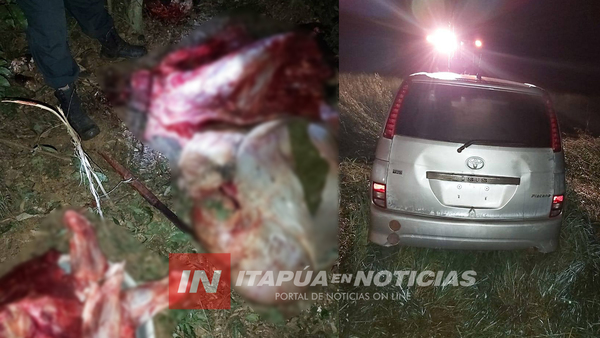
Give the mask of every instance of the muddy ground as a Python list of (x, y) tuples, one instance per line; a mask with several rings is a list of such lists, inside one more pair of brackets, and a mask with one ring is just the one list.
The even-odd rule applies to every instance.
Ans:
[[(40, 109), (0, 103), (0, 276), (13, 266), (54, 246), (67, 252), (67, 234), (60, 224), (60, 217), (66, 208), (81, 209), (97, 225), (102, 248), (112, 261), (127, 261), (127, 271), (138, 281), (150, 280), (166, 276), (169, 252), (195, 252), (201, 250), (125, 183), (99, 155), (97, 151), (106, 151), (130, 170), (185, 221), (189, 219), (184, 204), (179, 203), (177, 188), (172, 184), (168, 163), (162, 155), (145, 146), (135, 139), (107, 102), (100, 85), (100, 78), (107, 67), (120, 65), (121, 60), (107, 60), (99, 57), (100, 44), (83, 34), (73, 19), (69, 18), (71, 51), (83, 71), (77, 83), (84, 107), (103, 132), (97, 137), (84, 143), (84, 148), (93, 161), (106, 189), (111, 191), (108, 199), (101, 200), (106, 221), (101, 221), (92, 208), (93, 199), (80, 177), (70, 138), (56, 117)], [(235, 294), (231, 311), (166, 311), (154, 320), (160, 337), (297, 336), (332, 336), (338, 332), (335, 304), (314, 304), (299, 316), (284, 320), (280, 314), (257, 314)], [(178, 24), (168, 24), (145, 16), (145, 35), (141, 36), (132, 33), (118, 7), (113, 15), (118, 29), (126, 40), (136, 44), (145, 43), (150, 51), (161, 49), (178, 41), (200, 24), (235, 7), (291, 22), (311, 22), (316, 19), (310, 10), (298, 11), (298, 4), (266, 6), (269, 2), (213, 1), (196, 3), (190, 16)], [(16, 78), (11, 79), (11, 86), (4, 95), (25, 97), (52, 104), (57, 104), (51, 88), (45, 85), (33, 62), (26, 57), (27, 49), (24, 31), (14, 30), (0, 37), (0, 46), (6, 58), (23, 62)]]

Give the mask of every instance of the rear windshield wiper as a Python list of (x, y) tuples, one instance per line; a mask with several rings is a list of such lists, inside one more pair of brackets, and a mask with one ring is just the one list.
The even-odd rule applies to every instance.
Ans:
[(512, 142), (493, 140), (469, 140), (456, 150), (459, 154), (460, 153), (465, 149), (470, 146), (474, 144), (489, 145), (502, 145), (523, 146), (527, 146), (524, 143)]

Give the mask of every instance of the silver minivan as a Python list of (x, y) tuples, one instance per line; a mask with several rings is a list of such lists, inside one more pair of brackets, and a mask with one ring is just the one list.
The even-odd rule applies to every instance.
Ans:
[(537, 86), (490, 78), (450, 73), (416, 73), (407, 78), (402, 84), (391, 107), (378, 142), (371, 177), (371, 219), (369, 241), (385, 246), (400, 245), (441, 248), (498, 250), (503, 249), (535, 248), (542, 252), (551, 252), (557, 249), (565, 194), (564, 157), (557, 118), (548, 94)]

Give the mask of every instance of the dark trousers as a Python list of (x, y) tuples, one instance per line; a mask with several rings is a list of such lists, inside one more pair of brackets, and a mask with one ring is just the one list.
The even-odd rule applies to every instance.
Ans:
[(65, 8), (75, 18), (85, 34), (96, 39), (103, 38), (113, 26), (113, 21), (104, 6), (105, 0), (16, 0), (25, 15), (28, 23), (27, 36), (29, 48), (38, 68), (43, 75), (46, 83), (56, 89), (62, 87), (75, 81), (80, 69), (69, 51)]

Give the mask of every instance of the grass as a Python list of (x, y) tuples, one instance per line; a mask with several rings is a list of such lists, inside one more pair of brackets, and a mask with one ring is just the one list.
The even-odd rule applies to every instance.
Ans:
[(600, 114), (597, 113), (600, 111), (600, 97), (589, 97), (581, 95), (573, 94), (554, 93), (551, 94), (555, 109), (560, 119), (562, 130), (572, 133), (578, 129), (597, 136), (600, 135)]
[(568, 173), (567, 178), (567, 183), (574, 191), (581, 201), (582, 206), (590, 215), (594, 220), (600, 220), (600, 138), (596, 138), (580, 131), (576, 136), (563, 138), (563, 145), (565, 152)]
[(381, 122), (385, 119), (396, 91), (400, 87), (401, 80), (397, 78), (383, 77), (376, 74), (372, 75), (360, 74), (340, 74), (339, 86), (340, 100), (339, 104), (340, 114), (340, 158), (348, 157), (369, 159), (373, 156), (378, 133), (381, 129)]
[(0, 219), (2, 219), (10, 212), (11, 202), (11, 197), (9, 193), (7, 192), (5, 187), (1, 186), (0, 187)]
[(342, 112), (346, 126), (361, 125), (358, 133), (365, 138), (358, 142), (351, 142), (353, 129), (342, 129), (341, 146), (346, 157), (341, 163), (340, 244), (340, 271), (375, 270), (460, 271), (473, 270), (477, 272), (475, 285), (468, 287), (410, 287), (405, 284), (401, 287), (391, 284), (385, 287), (345, 286), (345, 292), (385, 292), (398, 294), (397, 300), (341, 301), (339, 312), (342, 336), (362, 337), (381, 336), (435, 337), (559, 337), (600, 336), (600, 245), (594, 227), (600, 211), (600, 140), (583, 133), (564, 139), (569, 187), (559, 250), (545, 255), (529, 251), (457, 251), (402, 247), (385, 248), (368, 243), (369, 205), (368, 193), (370, 169), (368, 151), (372, 152), (379, 129), (365, 130), (369, 125), (378, 128), (392, 99), (390, 89), (397, 90), (399, 79), (387, 79), (372, 75), (355, 75), (343, 74), (340, 78)]

